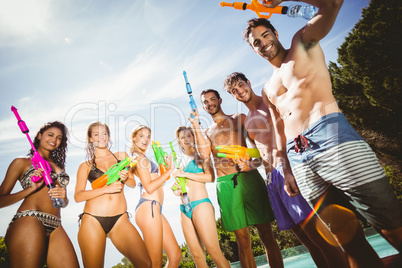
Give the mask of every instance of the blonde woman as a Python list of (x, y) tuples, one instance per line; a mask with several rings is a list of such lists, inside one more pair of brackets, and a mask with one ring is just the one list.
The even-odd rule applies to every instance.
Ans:
[[(186, 213), (183, 203), (180, 207), (181, 212), (181, 224), (185, 238), (197, 267), (208, 267), (205, 258), (203, 247), (204, 246), (217, 267), (230, 267), (229, 263), (224, 256), (220, 248), (215, 219), (214, 209), (210, 199), (209, 199), (205, 184), (209, 182), (213, 182), (215, 178), (213, 170), (210, 164), (209, 158), (204, 160), (198, 155), (195, 146), (195, 137), (193, 131), (190, 127), (181, 126), (176, 131), (176, 137), (180, 149), (186, 157), (185, 165), (183, 170), (179, 169), (173, 172), (172, 176), (179, 177), (183, 177), (187, 178), (187, 183), (186, 188), (188, 196), (190, 197), (192, 210)], [(174, 194), (180, 194), (180, 190), (176, 190)]]
[(119, 152), (113, 153), (109, 150), (110, 144), (110, 132), (108, 126), (100, 122), (94, 122), (88, 127), (87, 134), (87, 156), (88, 160), (82, 163), (79, 167), (77, 175), (77, 182), (75, 192), (75, 198), (76, 202), (85, 202), (84, 212), (79, 216), (81, 221), (78, 236), (78, 240), (81, 251), (84, 267), (104, 267), (104, 259), (106, 242), (106, 238), (110, 238), (112, 242), (115, 246), (124, 256), (128, 258), (135, 267), (151, 267), (151, 261), (143, 240), (136, 229), (130, 221), (127, 209), (127, 205), (123, 190), (125, 185), (132, 187), (136, 186), (135, 180), (131, 173), (126, 170), (120, 171), (120, 181), (95, 189), (86, 189), (87, 182), (91, 183), (102, 175), (112, 166), (128, 156), (126, 152)]
[(140, 179), (141, 195), (139, 202), (136, 208), (136, 214), (135, 216), (136, 222), (143, 234), (144, 241), (152, 261), (152, 267), (158, 268), (162, 267), (162, 260), (163, 250), (167, 253), (168, 260), (166, 267), (178, 267), (181, 259), (181, 251), (175, 238), (172, 230), (168, 222), (162, 213), (162, 209), (164, 197), (164, 193), (163, 186), (166, 180), (169, 179), (173, 171), (172, 156), (164, 157), (167, 164), (167, 170), (161, 175), (159, 175), (158, 166), (146, 157), (145, 153), (151, 141), (151, 128), (140, 124), (132, 133), (131, 137), (133, 145), (131, 151), (132, 154), (138, 154), (138, 164), (132, 169), (135, 175)]

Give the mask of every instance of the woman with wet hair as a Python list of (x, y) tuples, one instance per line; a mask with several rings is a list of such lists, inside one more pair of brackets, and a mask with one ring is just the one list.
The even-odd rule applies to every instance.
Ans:
[(162, 267), (162, 263), (163, 249), (169, 258), (165, 267), (178, 267), (181, 259), (181, 252), (172, 230), (166, 218), (162, 213), (162, 209), (164, 197), (164, 193), (163, 186), (166, 180), (169, 179), (174, 169), (173, 164), (172, 156), (166, 156), (165, 160), (167, 164), (167, 170), (160, 176), (157, 164), (147, 158), (145, 154), (151, 140), (151, 131), (148, 126), (140, 125), (133, 130), (131, 137), (132, 141), (132, 146), (131, 153), (138, 156), (138, 164), (132, 169), (135, 175), (140, 179), (141, 195), (139, 202), (136, 208), (136, 222), (143, 234), (144, 240), (152, 261), (152, 267), (157, 268)]
[(110, 132), (108, 126), (100, 122), (95, 122), (89, 125), (87, 132), (87, 144), (86, 148), (87, 160), (80, 165), (77, 174), (77, 182), (74, 196), (77, 203), (85, 201), (84, 212), (78, 216), (81, 222), (78, 234), (78, 240), (81, 251), (84, 267), (104, 267), (104, 259), (106, 243), (106, 239), (110, 238), (115, 247), (136, 267), (151, 267), (151, 262), (149, 255), (142, 239), (138, 232), (129, 219), (129, 214), (127, 211), (127, 204), (124, 192), (124, 185), (134, 188), (136, 184), (133, 174), (125, 169), (119, 172), (120, 179), (109, 185), (94, 189), (86, 189), (87, 183), (91, 183), (104, 174), (108, 169), (128, 156), (126, 152), (118, 152), (112, 153), (110, 150)]
[[(49, 267), (79, 267), (77, 257), (72, 244), (66, 232), (61, 224), (61, 208), (53, 206), (52, 198), (62, 200), (64, 208), (68, 203), (66, 188), (69, 182), (69, 177), (65, 171), (65, 163), (67, 148), (67, 138), (68, 130), (62, 122), (54, 121), (43, 126), (36, 135), (33, 144), (40, 156), (49, 163), (51, 170), (50, 174), (54, 187), (50, 189), (46, 186), (43, 179), (33, 182), (30, 177), (42, 177), (43, 170), (34, 168), (31, 161), (34, 149), (30, 149), (27, 157), (18, 157), (11, 162), (0, 188), (0, 207), (9, 206), (23, 200), (11, 222), (5, 236), (5, 241), (9, 254), (11, 267), (41, 267), (45, 264)], [(18, 180), (23, 190), (11, 194)]]
[[(208, 267), (205, 258), (203, 244), (217, 267), (230, 267), (229, 263), (224, 256), (220, 248), (215, 219), (214, 208), (208, 194), (206, 187), (206, 183), (213, 182), (215, 178), (213, 169), (209, 158), (204, 160), (198, 154), (195, 145), (195, 137), (192, 127), (180, 126), (176, 131), (176, 137), (180, 150), (184, 155), (182, 163), (184, 168), (174, 171), (172, 175), (176, 177), (183, 177), (187, 179), (187, 183), (186, 187), (187, 193), (191, 201), (191, 211), (186, 211), (184, 204), (180, 204), (181, 218), (181, 224), (186, 241), (197, 267)], [(176, 195), (183, 195), (180, 188), (176, 183), (177, 190), (174, 191)]]

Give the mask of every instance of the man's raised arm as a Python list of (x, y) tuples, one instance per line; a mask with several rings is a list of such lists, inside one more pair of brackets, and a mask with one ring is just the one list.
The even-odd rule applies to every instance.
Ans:
[[(306, 47), (310, 47), (317, 43), (327, 35), (333, 26), (335, 22), (336, 18), (343, 3), (343, 0), (303, 0), (302, 2), (318, 7), (318, 11), (316, 15), (311, 18), (308, 22), (307, 25), (300, 30), (302, 41), (306, 46)], [(272, 3), (262, 3), (267, 7), (274, 7), (287, 0), (273, 0)]]
[(196, 111), (191, 112), (189, 116), (189, 119), (192, 124), (195, 136), (196, 148), (198, 152), (202, 159), (207, 159), (210, 157), (211, 151), (211, 144), (209, 140), (205, 139), (205, 137), (203, 136), (201, 128), (200, 129), (199, 117), (197, 109), (194, 110)]

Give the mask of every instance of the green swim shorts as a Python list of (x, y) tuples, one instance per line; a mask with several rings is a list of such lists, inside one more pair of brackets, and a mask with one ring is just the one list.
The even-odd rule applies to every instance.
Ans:
[(275, 219), (270, 202), (266, 186), (264, 181), (257, 169), (249, 172), (241, 172), (228, 175), (217, 178), (217, 194), (223, 226), (226, 231), (232, 231), (244, 228), (253, 225), (266, 223), (274, 221)]

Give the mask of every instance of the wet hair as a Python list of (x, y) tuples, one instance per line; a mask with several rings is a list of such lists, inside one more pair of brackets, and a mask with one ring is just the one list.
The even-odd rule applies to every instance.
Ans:
[(276, 30), (269, 20), (262, 18), (253, 18), (247, 22), (247, 26), (243, 33), (243, 38), (251, 45), (249, 41), (249, 36), (252, 30), (257, 27), (260, 26), (264, 26), (267, 28), (272, 30), (272, 32), (275, 32)]
[(93, 129), (94, 127), (98, 127), (101, 126), (105, 128), (107, 133), (109, 137), (108, 142), (108, 148), (109, 150), (112, 145), (112, 143), (110, 139), (110, 131), (108, 125), (99, 121), (97, 121), (92, 123), (88, 126), (87, 133), (87, 139), (86, 144), (87, 142), (86, 149), (86, 159), (92, 163), (96, 166), (95, 159), (95, 148), (90, 140), (91, 136), (92, 138)]
[[(50, 153), (50, 159), (58, 166), (63, 169), (65, 168), (66, 155), (67, 151), (68, 130), (66, 126), (62, 123), (58, 121), (53, 121), (55, 122), (49, 122), (42, 126), (36, 135), (34, 139), (33, 144), (36, 149), (38, 149), (40, 141), (38, 137), (40, 133), (41, 135), (47, 130), (53, 127), (55, 127), (61, 130), (62, 134), (62, 139), (60, 145), (54, 150)], [(28, 156), (33, 156), (33, 149), (31, 148), (28, 153)]]
[(218, 99), (221, 99), (219, 92), (213, 89), (206, 89), (208, 90), (203, 90), (200, 95), (200, 98), (204, 95), (208, 93), (212, 93), (211, 92), (215, 94)]
[(239, 72), (233, 72), (233, 73), (227, 76), (224, 82), (224, 87), (225, 91), (230, 93), (231, 88), (237, 83), (238, 83), (238, 81), (242, 80), (245, 82), (249, 81), (248, 80), (246, 76), (243, 73)]
[(181, 150), (183, 150), (181, 146), (180, 145), (180, 141), (179, 136), (182, 131), (189, 130), (191, 133), (194, 139), (195, 137), (195, 135), (193, 129), (191, 127), (181, 126), (177, 128), (175, 132), (176, 139)]
[(132, 145), (130, 149), (131, 154), (133, 154), (135, 148), (134, 143), (133, 141), (135, 137), (138, 133), (140, 131), (144, 129), (150, 130), (149, 131), (151, 134), (151, 130), (148, 126), (142, 125), (138, 125), (131, 133), (131, 137)]

